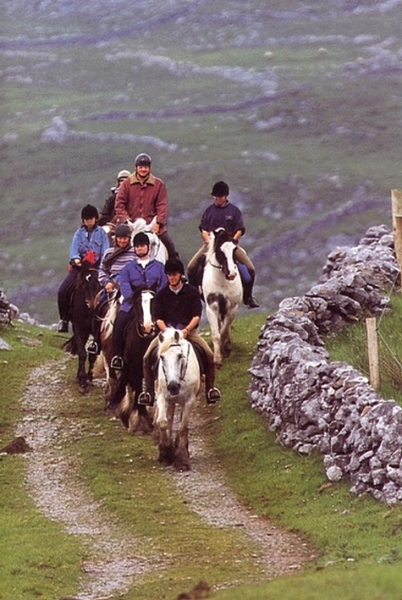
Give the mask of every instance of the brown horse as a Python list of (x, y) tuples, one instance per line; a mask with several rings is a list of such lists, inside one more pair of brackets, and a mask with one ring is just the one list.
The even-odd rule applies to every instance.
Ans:
[(130, 432), (137, 435), (150, 433), (152, 429), (152, 418), (148, 411), (147, 407), (138, 404), (138, 397), (142, 390), (143, 384), (143, 357), (148, 347), (155, 335), (155, 330), (151, 314), (151, 306), (155, 293), (151, 290), (138, 287), (133, 296), (132, 318), (125, 331), (124, 367), (107, 401), (107, 412), (117, 414)]
[(86, 348), (86, 344), (92, 331), (92, 321), (93, 315), (97, 302), (100, 289), (97, 269), (91, 264), (83, 262), (82, 267), (79, 268), (76, 280), (72, 289), (70, 304), (70, 319), (72, 324), (73, 336), (66, 342), (62, 346), (64, 350), (78, 357), (78, 362), (77, 379), (79, 390), (83, 394), (88, 393), (93, 377), (93, 370), (96, 356), (89, 354), (88, 361), (88, 370), (86, 370), (87, 353)]

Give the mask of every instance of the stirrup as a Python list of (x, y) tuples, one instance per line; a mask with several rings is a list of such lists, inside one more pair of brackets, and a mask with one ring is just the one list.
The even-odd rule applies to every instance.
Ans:
[(114, 356), (111, 361), (111, 365), (109, 366), (115, 370), (123, 370), (124, 364), (122, 357), (118, 356)]
[(99, 353), (99, 348), (98, 344), (94, 339), (87, 344), (87, 351), (89, 354), (93, 354), (95, 355)]
[(151, 394), (148, 392), (141, 392), (139, 396), (138, 397), (137, 403), (140, 405), (151, 406), (153, 406), (154, 403)]
[(214, 387), (210, 389), (209, 388), (207, 395), (207, 403), (210, 404), (214, 404), (219, 400), (221, 399), (221, 394), (218, 388)]

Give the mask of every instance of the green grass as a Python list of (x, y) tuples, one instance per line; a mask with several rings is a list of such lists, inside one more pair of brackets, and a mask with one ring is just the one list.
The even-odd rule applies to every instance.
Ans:
[[(162, 571), (153, 572), (138, 580), (133, 589), (124, 596), (128, 600), (174, 599), (182, 590), (189, 590), (201, 580), (208, 581), (214, 590), (213, 597), (225, 599), (251, 599), (348, 600), (356, 597), (356, 588), (366, 600), (397, 600), (402, 592), (400, 569), (402, 558), (400, 540), (402, 529), (402, 510), (400, 506), (388, 507), (367, 496), (359, 498), (351, 494), (347, 483), (329, 485), (326, 480), (321, 456), (303, 457), (278, 445), (262, 418), (250, 410), (246, 391), (249, 381), (248, 371), (264, 316), (258, 314), (239, 317), (235, 323), (233, 353), (218, 374), (217, 383), (223, 392), (223, 401), (212, 409), (217, 415), (206, 432), (208, 444), (213, 445), (231, 487), (252, 513), (268, 517), (273, 524), (297, 532), (311, 547), (315, 557), (303, 572), (256, 585), (260, 575), (252, 560), (253, 550), (238, 533), (209, 527), (187, 508), (168, 474), (156, 461), (156, 448), (150, 438), (132, 438), (120, 423), (104, 417), (102, 390), (97, 387), (90, 396), (80, 396), (75, 389), (75, 360), (68, 365), (65, 384), (75, 400), (60, 408), (64, 415), (78, 420), (82, 434), (65, 452), (79, 454), (82, 473), (95, 498), (101, 501), (105, 510), (116, 517), (126, 532), (136, 537), (139, 555), (155, 557), (162, 555), (169, 559)], [(0, 569), (0, 598), (8, 600), (7, 590), (13, 589), (13, 597), (29, 598), (40, 589), (43, 597), (72, 592), (77, 584), (80, 563), (85, 553), (78, 541), (65, 535), (59, 526), (45, 520), (26, 496), (23, 484), (24, 461), (19, 455), (2, 458), (1, 493), (2, 517), (0, 521), (2, 539), (7, 539), (8, 554)], [(15, 346), (0, 364), (0, 376), (9, 382), (7, 397), (1, 396), (2, 407), (0, 425), (1, 441), (5, 444), (13, 436), (13, 423), (22, 416), (18, 399), (24, 390), (24, 373), (42, 361), (59, 356), (60, 335), (19, 325), (17, 330), (8, 328), (1, 334)], [(333, 360), (345, 360), (365, 372), (364, 327), (349, 327), (328, 343)], [(399, 352), (397, 330), (402, 304), (399, 296), (394, 296), (392, 313), (381, 320), (381, 329), (395, 352)], [(21, 328), (44, 342), (42, 349), (25, 347), (20, 340)], [(234, 589), (218, 590), (221, 585), (235, 577), (237, 583)], [(384, 371), (384, 390), (393, 383), (387, 380), (389, 370)], [(53, 544), (58, 548), (57, 553), (47, 551)]]

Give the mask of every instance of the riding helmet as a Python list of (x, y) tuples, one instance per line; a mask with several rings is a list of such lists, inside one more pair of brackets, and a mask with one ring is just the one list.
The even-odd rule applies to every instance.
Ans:
[(96, 207), (89, 204), (88, 204), (82, 209), (81, 214), (81, 218), (82, 220), (87, 219), (91, 219), (93, 218), (98, 219), (99, 216), (98, 211)]
[(130, 171), (126, 170), (122, 170), (118, 173), (117, 177), (117, 181), (121, 181), (127, 179), (131, 175)]
[(124, 238), (126, 237), (131, 238), (131, 233), (132, 233), (131, 229), (128, 224), (122, 223), (117, 226), (115, 232), (115, 237)]
[(211, 195), (214, 197), (221, 197), (228, 196), (229, 194), (229, 188), (228, 184), (223, 181), (218, 181), (220, 182), (215, 183), (212, 190)]
[(141, 153), (136, 156), (135, 161), (135, 166), (151, 166), (151, 162), (152, 162), (151, 158), (148, 154), (144, 153)]
[(165, 273), (168, 274), (172, 274), (179, 273), (183, 275), (185, 274), (184, 266), (181, 260), (177, 259), (169, 259), (166, 261), (165, 268)]
[(133, 243), (134, 247), (144, 245), (150, 246), (150, 240), (147, 234), (143, 232), (139, 232), (134, 236)]

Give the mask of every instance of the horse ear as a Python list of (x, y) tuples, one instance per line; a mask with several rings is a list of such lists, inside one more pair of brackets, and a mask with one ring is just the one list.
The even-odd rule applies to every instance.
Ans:
[(177, 343), (178, 343), (180, 339), (180, 334), (178, 330), (175, 330), (174, 336), (176, 344)]
[(163, 332), (160, 332), (158, 336), (159, 341), (161, 344), (164, 340), (164, 337)]

